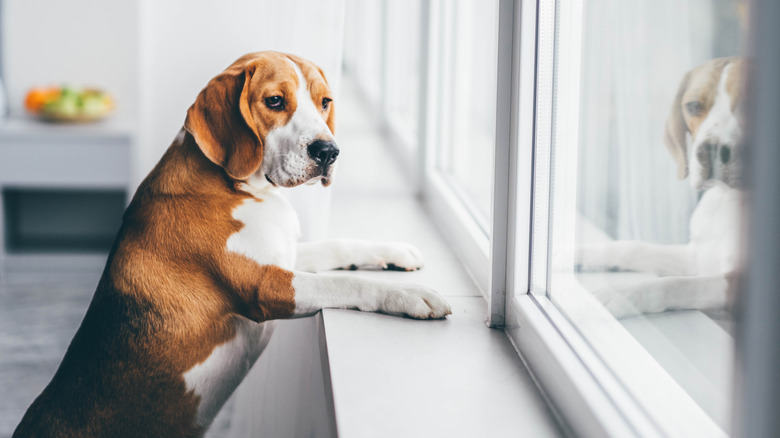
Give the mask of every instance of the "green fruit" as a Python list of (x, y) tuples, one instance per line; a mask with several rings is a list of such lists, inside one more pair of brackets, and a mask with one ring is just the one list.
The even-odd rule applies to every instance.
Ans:
[(45, 105), (44, 112), (49, 114), (70, 117), (76, 116), (80, 112), (75, 98), (65, 98), (56, 100)]
[(83, 97), (82, 102), (81, 110), (84, 115), (92, 116), (96, 116), (104, 113), (107, 109), (102, 97), (98, 97), (94, 95), (88, 95)]

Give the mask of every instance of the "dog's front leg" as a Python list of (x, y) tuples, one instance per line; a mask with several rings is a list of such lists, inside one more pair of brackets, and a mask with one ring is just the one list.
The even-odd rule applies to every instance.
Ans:
[(419, 319), (442, 318), (452, 313), (450, 307), (438, 293), (426, 287), (415, 285), (392, 283), (353, 276), (339, 275), (320, 275), (303, 272), (295, 272), (292, 281), (292, 285), (295, 292), (295, 305), (294, 316), (299, 317), (312, 315), (322, 309), (329, 308), (352, 309), (408, 316)]
[(347, 275), (329, 275), (287, 270), (275, 265), (261, 265), (242, 255), (228, 253), (216, 266), (220, 268), (212, 273), (212, 277), (217, 280), (214, 284), (226, 294), (232, 296), (236, 311), (246, 317), (258, 322), (270, 320), (309, 316), (324, 308), (355, 309), (408, 316), (419, 319), (442, 318), (452, 313), (450, 307), (438, 293), (429, 288), (411, 284), (395, 283)]
[(609, 286), (595, 290), (593, 294), (616, 318), (620, 318), (649, 313), (655, 313), (673, 310), (703, 310), (724, 308), (729, 302), (729, 282), (725, 276), (707, 276), (705, 277), (667, 277), (638, 282), (633, 284), (621, 286)]
[(609, 241), (585, 244), (580, 246), (576, 249), (575, 263), (583, 270), (592, 270), (598, 268), (618, 268), (616, 269), (656, 273), (662, 276), (683, 276), (696, 275), (695, 260), (695, 253), (690, 245), (668, 245), (639, 241)]
[(420, 252), (412, 245), (399, 242), (374, 242), (350, 239), (331, 239), (315, 242), (299, 243), (297, 248), (296, 269), (308, 272), (316, 272), (341, 268), (354, 269), (363, 266), (372, 266), (384, 269), (407, 270), (405, 271), (416, 270), (423, 266), (423, 261)]

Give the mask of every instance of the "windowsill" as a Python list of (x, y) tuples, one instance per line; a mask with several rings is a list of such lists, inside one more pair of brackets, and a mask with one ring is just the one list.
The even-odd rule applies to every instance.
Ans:
[(337, 427), (340, 437), (377, 437), (446, 436), (450, 437), (509, 436), (521, 431), (533, 437), (559, 436), (551, 416), (526, 371), (503, 332), (486, 328), (483, 322), (486, 308), (483, 297), (448, 297), (454, 313), (447, 321), (416, 321), (375, 314), (335, 310), (325, 310), (323, 317)]
[(398, 282), (412, 282), (428, 286), (442, 293), (452, 306), (453, 314), (443, 321), (421, 321), (378, 314), (339, 310), (324, 310), (323, 315), (324, 334), (337, 427), (340, 437), (461, 436), (465, 437), (514, 435), (519, 431), (534, 437), (559, 436), (560, 432), (542, 397), (504, 332), (486, 327), (487, 306), (485, 300), (415, 196), (404, 171), (398, 168), (397, 146), (380, 137), (380, 130), (371, 128), (370, 111), (360, 106), (351, 82), (346, 79), (343, 83), (339, 139), (343, 151), (333, 195), (329, 227), (329, 236), (376, 240), (404, 241), (417, 245), (425, 258), (425, 268), (415, 272), (363, 271), (325, 273), (324, 275), (358, 275)]
[(314, 318), (280, 322), (268, 347), (229, 403), (217, 419), (208, 436), (220, 436), (220, 429), (229, 430), (229, 436), (417, 437), (444, 436), (460, 437), (513, 435), (519, 432), (536, 437), (562, 436), (552, 415), (505, 333), (486, 327), (486, 302), (416, 198), (412, 185), (398, 166), (393, 147), (370, 120), (370, 111), (362, 107), (351, 82), (342, 82), (338, 138), (342, 152), (332, 194), (328, 231), (330, 237), (409, 242), (420, 248), (426, 262), (423, 269), (413, 272), (367, 270), (322, 272), (317, 275), (355, 275), (401, 283), (418, 283), (442, 292), (454, 311), (446, 320), (424, 321), (366, 312), (327, 309)]
[[(432, 287), (444, 294), (453, 309), (453, 314), (443, 321), (420, 321), (378, 314), (339, 310), (324, 310), (323, 315), (324, 332), (339, 437), (457, 436), (512, 435), (521, 430), (530, 437), (560, 436), (550, 412), (504, 332), (485, 327), (486, 302), (416, 201), (409, 196), (379, 197), (369, 195), (334, 198), (332, 229), (350, 231), (350, 235), (374, 234), (376, 240), (391, 239), (413, 241), (426, 256), (427, 266), (418, 272), (357, 271), (346, 273), (402, 282), (414, 282)], [(367, 224), (358, 219), (369, 215), (374, 219)]]
[[(694, 310), (683, 310), (644, 315), (619, 319), (620, 323), (628, 332), (721, 428), (729, 431), (731, 414), (731, 385), (733, 373), (733, 339), (727, 330), (731, 327), (731, 321), (725, 315), (714, 312), (710, 314)], [(585, 273), (577, 274), (577, 279), (591, 291), (605, 285), (624, 285), (657, 278), (654, 274), (635, 272)]]

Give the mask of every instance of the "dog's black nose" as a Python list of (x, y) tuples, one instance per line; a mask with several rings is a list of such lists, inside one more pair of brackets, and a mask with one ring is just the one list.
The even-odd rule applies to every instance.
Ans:
[(307, 148), (308, 154), (315, 162), (324, 167), (334, 163), (339, 154), (339, 149), (334, 142), (330, 141), (320, 140), (318, 139), (311, 143)]

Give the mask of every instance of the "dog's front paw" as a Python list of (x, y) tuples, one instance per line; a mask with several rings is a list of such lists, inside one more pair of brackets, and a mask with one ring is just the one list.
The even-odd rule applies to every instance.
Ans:
[(389, 270), (412, 271), (417, 270), (423, 267), (423, 258), (419, 250), (412, 245), (400, 242), (385, 242), (381, 243), (374, 243), (368, 248), (370, 264), (381, 267), (382, 269)]
[(386, 313), (405, 315), (417, 319), (440, 319), (452, 314), (451, 308), (441, 295), (429, 288), (416, 285), (405, 285), (396, 290), (390, 291), (385, 298), (382, 309)]

